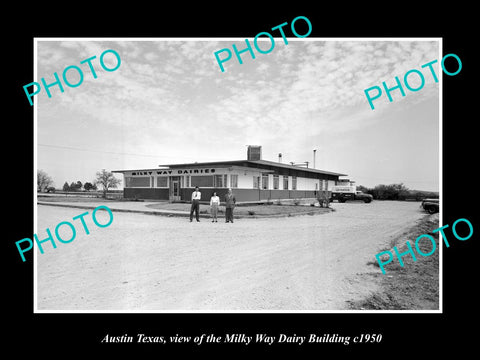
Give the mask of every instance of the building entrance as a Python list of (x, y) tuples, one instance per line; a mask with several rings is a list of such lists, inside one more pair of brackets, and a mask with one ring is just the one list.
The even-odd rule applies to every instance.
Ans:
[(169, 190), (170, 188), (169, 195), (169, 201), (173, 202), (175, 201), (179, 201), (181, 200), (180, 189), (180, 177), (176, 176), (172, 176), (174, 177), (170, 177), (170, 185)]

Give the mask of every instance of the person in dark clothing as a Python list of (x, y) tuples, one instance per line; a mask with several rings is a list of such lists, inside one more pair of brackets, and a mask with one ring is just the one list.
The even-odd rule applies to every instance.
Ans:
[(201, 193), (199, 190), (198, 186), (197, 186), (192, 194), (191, 201), (190, 220), (191, 223), (193, 219), (193, 213), (195, 212), (196, 221), (199, 222), (199, 210), (200, 212), (199, 206), (199, 202), (201, 198)]
[(230, 188), (229, 187), (228, 192), (225, 196), (226, 218), (226, 222), (228, 223), (229, 221), (233, 223), (233, 211), (236, 203), (236, 199), (234, 194), (232, 193), (232, 189)]

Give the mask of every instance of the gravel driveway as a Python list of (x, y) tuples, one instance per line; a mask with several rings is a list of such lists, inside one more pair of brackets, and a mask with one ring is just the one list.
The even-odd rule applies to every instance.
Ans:
[[(168, 217), (114, 212), (114, 221), (108, 228), (100, 228), (94, 225), (90, 214), (84, 218), (91, 234), (86, 235), (79, 220), (74, 221), (78, 234), (73, 242), (67, 244), (57, 243), (56, 249), (44, 243), (45, 254), (37, 253), (37, 310), (102, 310), (117, 311), (142, 310), (146, 311), (177, 310), (336, 310), (347, 309), (346, 301), (364, 298), (378, 287), (378, 281), (357, 274), (381, 271), (366, 263), (375, 260), (374, 255), (390, 243), (391, 238), (401, 233), (425, 215), (417, 202), (375, 201), (369, 204), (360, 202), (332, 203), (335, 211), (327, 214), (265, 219), (249, 219), (239, 220), (232, 224), (223, 222), (213, 223), (207, 220), (190, 223), (186, 218)], [(55, 226), (62, 221), (68, 221), (87, 210), (38, 205), (38, 236), (45, 239), (47, 226), (54, 233)]]

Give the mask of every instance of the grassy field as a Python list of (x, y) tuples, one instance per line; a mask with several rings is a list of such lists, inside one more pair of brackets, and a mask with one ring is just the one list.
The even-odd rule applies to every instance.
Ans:
[[(288, 215), (327, 213), (333, 210), (328, 208), (322, 208), (318, 206), (294, 205), (260, 204), (262, 205), (247, 205), (237, 206), (234, 211), (234, 215), (257, 217), (258, 216), (290, 216)], [(104, 199), (100, 197), (75, 196), (73, 195), (65, 196), (39, 196), (37, 201), (51, 202), (88, 203), (123, 202), (127, 203), (134, 201), (122, 199)], [(191, 203), (170, 203), (166, 201), (160, 201), (149, 204), (147, 200), (145, 206), (154, 209), (181, 211), (190, 212)], [(210, 214), (210, 206), (206, 204), (200, 204), (200, 214)], [(221, 218), (225, 213), (225, 207), (220, 205), (218, 214)]]
[[(414, 248), (414, 239), (423, 234), (430, 234), (436, 239), (436, 251), (428, 257), (417, 256), (417, 262), (412, 261), (411, 256), (404, 257), (404, 267), (401, 267), (396, 258), (393, 262), (385, 266), (386, 275), (382, 275), (377, 272), (365, 274), (365, 276), (373, 276), (381, 278), (381, 290), (360, 301), (349, 302), (350, 309), (371, 310), (379, 309), (386, 310), (439, 309), (439, 244), (438, 233), (432, 235), (431, 231), (439, 227), (439, 213), (425, 217), (392, 241), (389, 247), (378, 251), (391, 250), (396, 245), (401, 254), (407, 250), (405, 243), (408, 239)], [(427, 241), (420, 244), (421, 252), (428, 253), (431, 249), (431, 245)], [(378, 268), (378, 261), (367, 263)]]
[[(291, 214), (308, 213), (326, 213), (333, 210), (326, 208), (321, 208), (317, 206), (311, 207), (313, 206), (277, 205), (272, 204), (270, 205), (247, 205), (237, 206), (234, 210), (234, 215), (252, 216), (269, 216), (276, 215), (283, 216)], [(160, 203), (150, 204), (146, 206), (156, 209), (161, 209), (183, 211), (190, 211), (190, 204), (186, 203), (166, 203), (162, 202)], [(200, 207), (200, 213), (210, 213), (210, 206), (201, 204)], [(219, 217), (225, 214), (225, 206), (219, 206)]]

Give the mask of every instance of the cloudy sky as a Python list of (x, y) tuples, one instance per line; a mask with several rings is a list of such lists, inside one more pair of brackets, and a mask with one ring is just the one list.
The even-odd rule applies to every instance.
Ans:
[[(439, 42), (432, 40), (366, 40), (289, 39), (287, 46), (281, 38), (275, 38), (275, 48), (268, 54), (256, 53), (255, 60), (247, 53), (242, 53), (243, 65), (234, 56), (224, 64), (225, 72), (221, 72), (214, 55), (215, 51), (237, 44), (238, 49), (245, 48), (245, 39), (215, 39), (158, 39), (146, 41), (135, 39), (107, 41), (103, 40), (37, 39), (37, 81), (44, 77), (47, 83), (54, 82), (53, 73), (57, 72), (60, 78), (66, 66), (77, 65), (83, 70), (84, 82), (76, 88), (65, 87), (62, 94), (57, 86), (51, 88), (51, 99), (43, 91), (34, 98), (37, 114), (37, 167), (51, 175), (57, 188), (62, 188), (64, 181), (93, 181), (96, 171), (104, 168), (108, 170), (154, 168), (161, 164), (245, 159), (247, 144), (262, 145), (263, 159), (277, 161), (279, 152), (283, 154), (283, 162), (312, 162), (312, 150), (317, 149), (316, 168), (344, 173), (358, 184), (369, 186), (402, 182), (409, 188), (439, 191), (439, 83), (435, 83), (428, 69), (423, 69), (426, 85), (418, 92), (407, 91), (403, 98), (398, 90), (391, 93), (395, 101), (390, 103), (385, 95), (374, 102), (375, 110), (371, 110), (363, 90), (384, 82), (393, 87), (395, 75), (402, 79), (407, 71), (439, 58)], [(107, 72), (99, 64), (100, 54), (111, 48), (120, 54), (121, 64), (117, 71)], [(94, 79), (88, 65), (79, 62), (95, 55), (92, 65), (98, 77)], [(117, 63), (112, 53), (105, 55), (105, 64), (111, 68)], [(78, 82), (78, 76), (72, 69), (67, 76), (71, 83)], [(419, 79), (414, 74), (409, 78), (411, 87), (419, 86)], [(259, 42), (261, 48), (268, 49), (271, 43), (265, 43)], [(433, 67), (441, 80), (438, 62)]]

